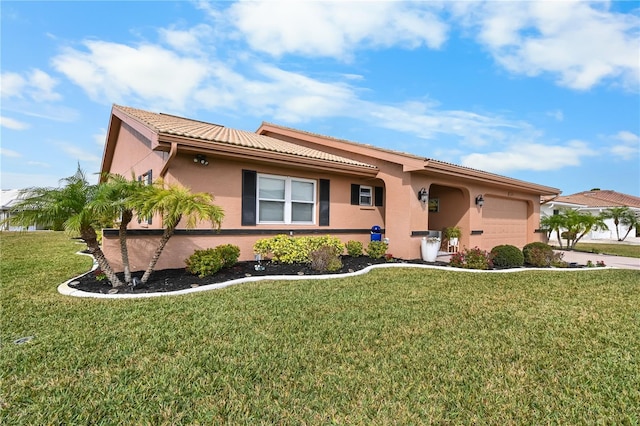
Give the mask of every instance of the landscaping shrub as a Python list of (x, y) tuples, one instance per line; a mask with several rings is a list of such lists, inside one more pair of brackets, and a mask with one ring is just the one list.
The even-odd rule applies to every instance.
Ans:
[(214, 274), (223, 268), (232, 266), (237, 263), (240, 253), (239, 247), (231, 244), (226, 244), (212, 248), (201, 250), (196, 250), (189, 258), (185, 260), (187, 271), (202, 278), (206, 276)]
[(366, 251), (368, 256), (374, 259), (382, 258), (385, 254), (388, 247), (388, 244), (382, 241), (371, 241), (368, 245)]
[(230, 244), (218, 245), (214, 250), (219, 253), (225, 267), (230, 267), (236, 264), (238, 260), (240, 253), (240, 249), (238, 246)]
[(524, 260), (526, 264), (537, 267), (546, 267), (550, 266), (554, 257), (554, 252), (551, 246), (542, 242), (534, 242), (528, 244), (523, 247)]
[(450, 265), (454, 267), (469, 269), (478, 269), (485, 270), (490, 268), (493, 266), (490, 252), (482, 250), (476, 247), (472, 249), (466, 248), (452, 255), (450, 261)]
[(363, 245), (362, 243), (358, 241), (351, 240), (346, 243), (346, 250), (348, 255), (354, 257), (358, 257), (362, 255), (363, 253)]
[(269, 238), (258, 240), (254, 245), (254, 251), (266, 258), (271, 255), (272, 260), (284, 263), (310, 263), (310, 253), (324, 246), (330, 246), (339, 256), (344, 250), (344, 245), (338, 238), (329, 236), (299, 237), (293, 237), (282, 234)]
[(499, 245), (491, 249), (492, 262), (494, 267), (509, 268), (523, 266), (524, 262), (524, 256), (522, 252), (518, 247), (511, 245)]
[(224, 267), (224, 262), (219, 252), (212, 248), (201, 250), (196, 250), (189, 258), (185, 260), (187, 271), (202, 278), (206, 276), (214, 274)]
[(309, 257), (312, 269), (317, 271), (324, 272), (328, 271), (332, 272), (340, 270), (343, 266), (336, 248), (331, 246), (326, 245), (320, 247), (309, 254)]

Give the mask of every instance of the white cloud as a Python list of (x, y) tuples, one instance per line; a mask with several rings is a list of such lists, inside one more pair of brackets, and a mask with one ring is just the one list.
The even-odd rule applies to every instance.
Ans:
[(19, 152), (11, 150), (4, 148), (0, 148), (0, 156), (16, 158), (22, 157), (22, 156)]
[(71, 158), (75, 160), (95, 163), (96, 164), (100, 164), (101, 160), (101, 157), (91, 152), (89, 152), (72, 144), (65, 142), (56, 142), (55, 145), (68, 155)]
[(29, 124), (13, 119), (8, 117), (0, 116), (0, 127), (4, 127), (13, 130), (24, 130), (30, 128)]
[(370, 103), (365, 103), (355, 111), (360, 117), (369, 115), (375, 125), (386, 128), (412, 134), (422, 138), (429, 139), (444, 135), (453, 135), (461, 138), (463, 144), (476, 147), (485, 145), (503, 143), (507, 138), (507, 132), (522, 133), (533, 133), (531, 126), (523, 122), (511, 121), (502, 117), (481, 114), (465, 111), (440, 109), (434, 104), (418, 102), (410, 102), (400, 106), (389, 106)]
[(0, 93), (2, 98), (21, 97), (23, 90), (27, 83), (24, 77), (17, 73), (11, 72), (7, 72), (0, 74)]
[(104, 147), (106, 141), (106, 137), (107, 131), (103, 128), (101, 128), (99, 132), (100, 133), (93, 134), (92, 137), (96, 145), (101, 146), (99, 147)]
[(624, 160), (637, 160), (640, 152), (640, 136), (629, 131), (620, 131), (611, 138), (616, 144), (610, 147), (610, 153)]
[(162, 38), (166, 43), (174, 49), (181, 52), (186, 52), (201, 53), (201, 40), (212, 37), (213, 31), (208, 25), (200, 24), (187, 30), (167, 29), (160, 29), (159, 31)]
[(189, 97), (207, 75), (209, 63), (185, 57), (156, 45), (144, 45), (132, 47), (121, 44), (98, 41), (84, 41), (87, 51), (81, 51), (69, 48), (52, 60), (54, 68), (78, 85), (94, 100), (102, 102), (106, 99), (110, 102), (120, 103), (129, 96), (172, 110), (183, 110)]
[(38, 102), (47, 102), (56, 101), (61, 99), (61, 95), (54, 90), (58, 83), (53, 77), (39, 69), (33, 69), (23, 76), (17, 73), (9, 72), (1, 74), (1, 92), (2, 98), (28, 98), (33, 101)]
[(619, 131), (614, 137), (614, 139), (621, 141), (625, 143), (634, 144), (636, 144), (640, 142), (640, 136), (636, 134), (629, 131)]
[(504, 151), (485, 153), (473, 153), (462, 157), (462, 165), (496, 173), (503, 173), (524, 170), (546, 171), (559, 169), (570, 166), (580, 166), (582, 157), (593, 156), (598, 154), (589, 147), (587, 143), (575, 139), (563, 146), (553, 146), (536, 143), (513, 144)]
[[(439, 48), (446, 39), (447, 26), (432, 10), (438, 6), (434, 3), (372, 2), (331, 2), (299, 1), (293, 2), (254, 1), (234, 3), (228, 10), (232, 21), (254, 50), (266, 52), (272, 55), (295, 54), (314, 57), (332, 57), (346, 59), (352, 55), (353, 51), (363, 47), (382, 47), (399, 46), (409, 48), (416, 48), (424, 45), (434, 49)], [(213, 15), (219, 19), (221, 14), (214, 10)]]
[(61, 95), (55, 92), (54, 89), (57, 84), (57, 81), (46, 73), (38, 69), (34, 69), (29, 74), (29, 93), (32, 99), (37, 102), (46, 102), (61, 100)]
[(49, 168), (52, 166), (48, 163), (36, 161), (29, 161), (28, 160), (27, 165), (37, 167), (45, 168)]
[(555, 111), (551, 111), (547, 112), (547, 115), (551, 117), (560, 122), (562, 122), (564, 119), (564, 114), (562, 110), (553, 110)]
[(637, 92), (640, 81), (640, 51), (638, 47), (638, 29), (640, 25), (640, 17), (631, 13), (624, 14), (612, 12), (606, 8), (606, 4), (573, 0), (566, 1), (489, 2), (473, 3), (453, 9), (461, 22), (478, 30), (477, 40), (487, 46), (497, 62), (512, 72), (532, 76), (547, 73), (556, 74), (558, 84), (577, 90), (587, 90), (609, 79), (619, 79), (626, 88)]

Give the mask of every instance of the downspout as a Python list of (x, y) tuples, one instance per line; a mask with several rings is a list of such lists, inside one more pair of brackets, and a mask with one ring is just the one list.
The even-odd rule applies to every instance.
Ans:
[(171, 142), (171, 147), (169, 153), (169, 155), (162, 168), (160, 172), (160, 178), (164, 178), (168, 170), (169, 166), (169, 164), (177, 154), (177, 149), (178, 145), (177, 142)]

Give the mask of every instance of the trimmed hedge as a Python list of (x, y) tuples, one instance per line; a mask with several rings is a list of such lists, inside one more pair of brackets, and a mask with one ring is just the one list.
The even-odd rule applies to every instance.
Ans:
[(212, 248), (201, 250), (196, 250), (189, 258), (185, 260), (187, 271), (202, 278), (214, 274), (223, 268), (232, 266), (237, 263), (240, 253), (239, 247), (231, 244), (226, 244)]
[(524, 263), (524, 256), (522, 251), (518, 247), (511, 245), (499, 245), (492, 248), (491, 253), (494, 267), (503, 268), (522, 267)]

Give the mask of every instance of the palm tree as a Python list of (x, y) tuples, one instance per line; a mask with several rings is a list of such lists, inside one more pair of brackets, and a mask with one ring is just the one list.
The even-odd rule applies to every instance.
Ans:
[(549, 239), (552, 232), (556, 231), (557, 239), (559, 244), (559, 248), (562, 250), (563, 246), (561, 235), (561, 230), (564, 224), (564, 220), (563, 216), (559, 214), (554, 215), (542, 217), (540, 221), (540, 226), (547, 231), (547, 239)]
[(103, 253), (97, 240), (96, 228), (100, 228), (104, 223), (106, 217), (88, 206), (94, 198), (97, 190), (97, 185), (92, 185), (87, 182), (84, 172), (79, 167), (73, 176), (61, 180), (64, 186), (57, 188), (48, 188), (36, 187), (27, 189), (21, 192), (20, 199), (12, 208), (12, 216), (8, 219), (10, 223), (23, 226), (28, 226), (35, 223), (48, 227), (52, 227), (62, 223), (63, 229), (68, 233), (79, 236), (86, 244), (89, 252), (94, 258), (111, 283), (113, 287), (118, 287), (123, 285), (114, 272)]
[(146, 283), (168, 241), (175, 232), (177, 226), (183, 217), (187, 219), (185, 226), (192, 229), (198, 221), (209, 221), (214, 227), (219, 228), (224, 217), (224, 212), (220, 207), (213, 204), (213, 196), (207, 193), (191, 193), (189, 189), (180, 185), (166, 185), (162, 179), (158, 179), (151, 186), (146, 186), (140, 191), (133, 195), (131, 205), (140, 217), (148, 217), (158, 213), (162, 216), (164, 231), (159, 243), (141, 280), (142, 283)]
[(640, 216), (635, 212), (629, 209), (620, 219), (620, 223), (627, 227), (627, 231), (623, 238), (619, 241), (624, 241), (632, 230), (640, 228)]
[(575, 248), (575, 245), (588, 233), (593, 230), (609, 229), (600, 215), (596, 216), (590, 214), (577, 211), (572, 209), (568, 209), (560, 213), (563, 221), (563, 227), (566, 231), (561, 234), (567, 238), (567, 248), (571, 249)]
[(124, 275), (124, 279), (127, 284), (131, 284), (132, 280), (129, 262), (127, 243), (127, 227), (133, 218), (133, 210), (130, 204), (130, 200), (134, 194), (141, 190), (142, 183), (136, 180), (134, 175), (130, 181), (120, 175), (114, 174), (104, 174), (103, 181), (98, 187), (94, 200), (90, 203), (90, 207), (100, 214), (110, 218), (118, 218), (119, 226), (119, 238)]
[(623, 241), (620, 239), (619, 226), (620, 222), (622, 218), (630, 212), (629, 207), (625, 206), (620, 207), (612, 207), (607, 209), (600, 214), (603, 219), (613, 219), (614, 223), (616, 227), (617, 241)]

